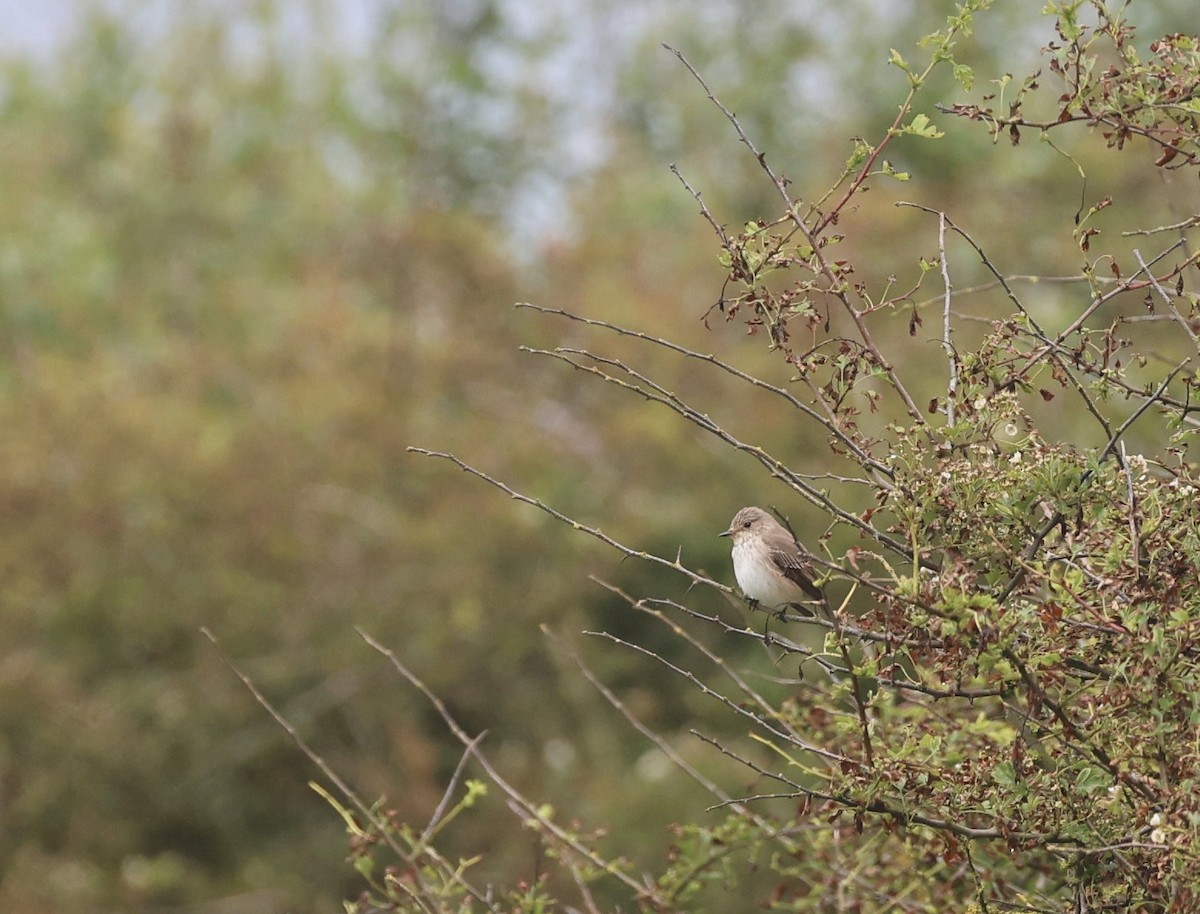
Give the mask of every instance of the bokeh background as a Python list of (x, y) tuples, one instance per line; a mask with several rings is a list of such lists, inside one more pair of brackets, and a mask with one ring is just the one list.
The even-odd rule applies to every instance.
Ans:
[[(575, 325), (511, 307), (523, 299), (664, 335), (785, 384), (787, 368), (740, 325), (702, 319), (722, 288), (715, 239), (667, 165), (675, 162), (724, 223), (775, 215), (774, 190), (664, 41), (684, 52), (805, 199), (835, 179), (856, 135), (879, 137), (907, 88), (887, 50), (918, 60), (917, 38), (939, 26), (949, 3), (692, 0), (356, 0), (352, 2), (59, 2), (0, 6), (0, 911), (330, 912), (358, 892), (340, 819), (306, 783), (318, 774), (238, 682), (199, 630), (205, 625), (305, 737), (359, 791), (423, 822), (459, 756), (436, 717), (353, 632), (358, 624), (392, 647), (439, 693), (516, 785), (590, 827), (605, 827), (625, 854), (661, 854), (670, 822), (707, 802), (670, 773), (538, 630), (541, 623), (577, 646), (628, 706), (702, 763), (720, 766), (686, 732), (712, 710), (644, 659), (579, 634), (598, 627), (670, 651), (668, 637), (588, 578), (592, 574), (636, 593), (682, 598), (686, 581), (627, 560), (443, 464), (405, 453), (410, 444), (446, 450), (628, 543), (729, 577), (720, 529), (743, 503), (780, 502), (803, 531), (814, 522), (753, 464), (663, 411), (517, 348), (607, 342)], [(1074, 142), (1089, 177), (1044, 143), (998, 148), (978, 125), (951, 122), (932, 107), (965, 96), (947, 79), (930, 87), (923, 107), (949, 135), (897, 144), (894, 160), (914, 181), (878, 185), (853, 214), (852, 251), (868, 283), (917, 274), (916, 258), (937, 256), (933, 222), (897, 199), (948, 209), (1007, 270), (1058, 274), (1079, 269), (1070, 220), (1082, 201), (1113, 194), (1125, 223), (1161, 224), (1195, 211), (1193, 179), (1154, 172), (1143, 147), (1105, 155), (1081, 133)], [(639, 365), (744, 436), (801, 465), (826, 459), (792, 413), (696, 364), (633, 347)], [(962, 51), (981, 79), (1032, 70), (1050, 29), (1029, 4), (1001, 4)], [(448, 840), (503, 881), (534, 876), (538, 853), (498, 798), (489, 798)], [(1130, 9), (1144, 36), (1194, 27), (1192, 0), (1137, 0)], [(917, 341), (909, 358), (941, 373), (936, 344)], [(964, 247), (955, 266), (964, 284), (979, 273)]]

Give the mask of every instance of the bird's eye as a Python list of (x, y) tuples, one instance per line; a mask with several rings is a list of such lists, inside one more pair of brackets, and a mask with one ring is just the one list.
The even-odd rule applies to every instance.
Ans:
[(749, 528), (751, 526), (752, 522), (748, 520), (743, 523), (743, 527), (745, 528)]

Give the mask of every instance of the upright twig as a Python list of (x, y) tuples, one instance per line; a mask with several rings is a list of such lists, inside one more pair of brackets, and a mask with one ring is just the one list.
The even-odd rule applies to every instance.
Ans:
[(463, 877), (459, 868), (450, 866), (432, 847), (422, 844), (418, 853), (409, 852), (395, 839), (392, 828), (338, 775), (320, 755), (313, 750), (293, 726), (273, 705), (242, 670), (229, 657), (214, 634), (205, 626), (200, 630), (216, 649), (222, 660), (253, 696), (305, 755), (325, 776), (372, 827), (397, 858), (407, 863), (419, 890), (409, 895), (425, 907), (434, 890), (426, 884), (418, 863), (422, 854), (436, 862), (443, 878), (449, 878), (492, 912), (498, 911), (486, 894), (473, 886)]
[(452, 734), (472, 755), (491, 779), (515, 805), (526, 818), (533, 821), (563, 847), (571, 850), (606, 874), (615, 878), (642, 899), (652, 904), (661, 904), (665, 901), (652, 885), (641, 883), (629, 876), (616, 863), (603, 859), (592, 849), (555, 823), (547, 814), (541, 805), (528, 799), (505, 779), (451, 714), (443, 701), (399, 659), (395, 652), (380, 643), (364, 630), (356, 626), (355, 630), (366, 643), (383, 655), (402, 676), (427, 699)]
[(952, 288), (949, 272), (945, 235), (946, 225), (946, 214), (940, 211), (938, 223), (938, 242), (941, 270), (944, 288), (943, 321), (943, 347), (949, 363), (949, 376), (947, 390), (946, 412), (948, 425), (953, 426), (955, 422), (958, 376), (958, 357), (953, 345), (951, 316)]
[[(788, 218), (811, 250), (818, 272), (828, 284), (828, 291), (840, 304), (855, 326), (863, 346), (871, 353), (872, 359), (901, 400), (911, 420), (921, 425), (927, 424), (924, 415), (895, 370), (894, 366), (880, 348), (867, 324), (864, 311), (855, 305), (837, 271), (824, 252), (820, 239), (825, 229), (836, 221), (837, 216), (869, 176), (876, 160), (884, 148), (896, 134), (909, 110), (915, 93), (915, 86), (912, 87), (893, 124), (884, 137), (873, 149), (862, 168), (833, 209), (810, 224), (800, 213), (787, 187), (790, 182), (775, 172), (765, 156), (746, 132), (736, 114), (726, 107), (713, 92), (701, 74), (680, 51), (664, 43), (664, 48), (677, 57), (735, 130), (740, 142), (749, 150), (782, 199)], [(928, 75), (939, 61), (934, 57), (924, 75)]]
[(1146, 263), (1140, 251), (1135, 248), (1133, 252), (1139, 265), (1140, 271), (1148, 277), (1152, 287), (1170, 311), (1173, 319), (1183, 330), (1190, 340), (1194, 348), (1200, 353), (1200, 340), (1192, 326), (1192, 322), (1187, 319), (1179, 310), (1174, 299), (1164, 288), (1161, 283), (1154, 275), (1150, 267)]

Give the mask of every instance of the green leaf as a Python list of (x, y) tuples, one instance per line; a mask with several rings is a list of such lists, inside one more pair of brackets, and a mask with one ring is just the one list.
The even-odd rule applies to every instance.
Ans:
[(353, 860), (353, 865), (356, 871), (366, 877), (370, 877), (375, 868), (375, 861), (369, 856), (364, 855), (358, 857)]
[(905, 127), (903, 132), (910, 134), (927, 138), (935, 139), (944, 136), (944, 132), (932, 125), (928, 117), (923, 114), (917, 114), (913, 118), (909, 125)]
[(854, 149), (851, 155), (845, 163), (844, 170), (848, 173), (856, 169), (869, 157), (873, 150), (873, 148), (860, 138), (856, 138), (854, 142)]
[(1090, 766), (1082, 768), (1077, 774), (1075, 786), (1077, 792), (1087, 795), (1106, 789), (1112, 783), (1112, 778), (1102, 769)]
[(1014, 787), (1017, 783), (1017, 778), (1014, 766), (1011, 761), (1004, 761), (995, 766), (992, 771), (992, 777), (995, 782), (1001, 786), (1006, 787)]

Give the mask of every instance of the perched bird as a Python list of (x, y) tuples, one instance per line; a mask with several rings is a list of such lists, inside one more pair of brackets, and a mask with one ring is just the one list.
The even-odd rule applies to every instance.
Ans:
[(747, 598), (769, 610), (778, 611), (791, 604), (824, 600), (823, 592), (812, 582), (809, 560), (791, 533), (769, 513), (757, 507), (744, 507), (734, 517), (728, 529), (718, 535), (732, 537), (732, 557), (736, 581)]

